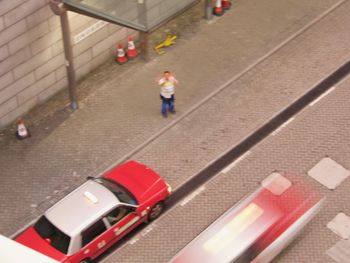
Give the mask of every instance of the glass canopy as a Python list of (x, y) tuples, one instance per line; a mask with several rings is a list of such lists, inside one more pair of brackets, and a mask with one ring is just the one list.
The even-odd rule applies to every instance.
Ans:
[(154, 29), (162, 23), (198, 0), (63, 0), (64, 4), (72, 11), (124, 26), (146, 32), (152, 31)]

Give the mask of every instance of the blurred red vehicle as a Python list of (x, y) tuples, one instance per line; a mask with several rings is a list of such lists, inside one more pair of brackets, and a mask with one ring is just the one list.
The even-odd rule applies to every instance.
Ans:
[(203, 263), (240, 262), (247, 262), (262, 263), (269, 262), (279, 254), (297, 235), (302, 229), (317, 213), (320, 210), (323, 200), (318, 194), (300, 183), (296, 183), (292, 184), (287, 178), (278, 173), (273, 173), (262, 182), (262, 186), (253, 193), (239, 202), (238, 204), (232, 207), (178, 253), (170, 262), (177, 263), (199, 262)]

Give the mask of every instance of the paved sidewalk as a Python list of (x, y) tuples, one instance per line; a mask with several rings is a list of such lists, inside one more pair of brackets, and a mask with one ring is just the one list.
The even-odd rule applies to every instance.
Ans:
[[(145, 162), (160, 173), (176, 188), (226, 148), (240, 140), (277, 112), (302, 95), (308, 89), (347, 60), (350, 54), (346, 30), (346, 21), (341, 21), (336, 30), (321, 21), (321, 30), (305, 36), (304, 45), (300, 46), (298, 40), (290, 40), (290, 36), (298, 38), (296, 33), (338, 3), (345, 2), (338, 0), (311, 1), (248, 0), (236, 2), (231, 11), (209, 25), (203, 21), (195, 35), (179, 39), (177, 47), (165, 55), (146, 64), (136, 62), (120, 76), (114, 77), (113, 70), (118, 70), (117, 66), (101, 78), (88, 84), (102, 86), (81, 103), (80, 110), (71, 115), (63, 113), (53, 123), (49, 122), (31, 128), (32, 138), (21, 142), (6, 136), (0, 140), (1, 194), (0, 234), (11, 235), (34, 219), (62, 196), (84, 181), (85, 176), (96, 176), (127, 156), (146, 141), (158, 138), (151, 145), (131, 157), (150, 160)], [(175, 71), (180, 83), (177, 89), (177, 115), (166, 119), (161, 118), (158, 88), (153, 80), (164, 70)], [(204, 103), (203, 108), (208, 107), (207, 112), (195, 111), (198, 117), (194, 119), (183, 116), (215, 93), (218, 88), (223, 90), (219, 97), (213, 97), (209, 103)], [(266, 79), (267, 69), (275, 71), (274, 76), (285, 77), (284, 87), (277, 81)], [(260, 62), (258, 71), (252, 70), (239, 79), (240, 74), (272, 54), (276, 57)], [(195, 134), (190, 133), (186, 128), (196, 127)], [(288, 60), (278, 52), (291, 54)], [(280, 49), (275, 48), (288, 42), (292, 43)], [(154, 136), (161, 131), (167, 131), (160, 137)], [(204, 140), (208, 135), (216, 135), (208, 141)], [(224, 124), (231, 120), (231, 130)], [(193, 149), (203, 149), (201, 156)], [(217, 118), (210, 113), (221, 113)], [(300, 72), (310, 71), (302, 77)], [(170, 130), (165, 130), (177, 122)], [(316, 38), (318, 43), (311, 42)]]
[[(296, 115), (288, 125), (271, 134), (253, 148), (233, 167), (219, 173), (211, 180), (193, 192), (192, 198), (185, 198), (164, 215), (148, 226), (114, 253), (100, 262), (107, 263), (162, 263), (167, 262), (217, 218), (248, 194), (254, 192), (258, 187), (260, 182), (274, 171), (287, 172), (291, 177), (293, 184), (309, 184), (326, 198), (324, 205), (320, 212), (301, 233), (299, 237), (279, 256), (272, 262), (287, 263), (303, 262), (328, 263), (334, 262), (325, 252), (341, 238), (328, 229), (326, 225), (340, 212), (350, 215), (350, 179), (348, 178), (334, 190), (329, 190), (308, 176), (307, 172), (323, 158), (328, 156), (347, 169), (350, 169), (350, 118), (349, 114), (350, 106), (348, 102), (350, 98), (350, 76), (342, 82), (336, 85), (334, 90), (316, 104), (310, 105)], [(343, 258), (343, 262), (350, 262), (350, 258)], [(343, 10), (343, 16), (349, 10)]]

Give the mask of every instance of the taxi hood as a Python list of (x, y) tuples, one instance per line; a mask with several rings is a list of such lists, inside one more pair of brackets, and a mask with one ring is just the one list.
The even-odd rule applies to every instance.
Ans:
[(130, 161), (115, 168), (102, 177), (107, 178), (113, 180), (122, 185), (130, 191), (135, 197), (140, 204), (145, 201), (163, 189), (167, 187), (165, 183), (161, 177), (151, 169), (145, 165), (139, 163), (134, 161)]

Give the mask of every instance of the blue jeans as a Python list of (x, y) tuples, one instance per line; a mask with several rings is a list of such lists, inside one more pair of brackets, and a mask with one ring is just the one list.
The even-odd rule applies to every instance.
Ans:
[(173, 94), (171, 98), (165, 98), (161, 96), (162, 102), (161, 110), (162, 114), (166, 114), (167, 109), (167, 105), (169, 107), (169, 111), (172, 112), (176, 111), (174, 109), (174, 96)]

